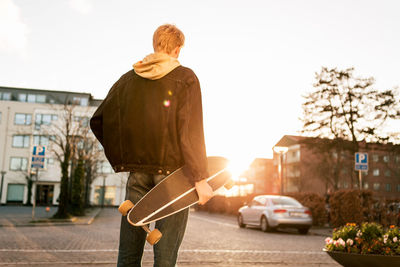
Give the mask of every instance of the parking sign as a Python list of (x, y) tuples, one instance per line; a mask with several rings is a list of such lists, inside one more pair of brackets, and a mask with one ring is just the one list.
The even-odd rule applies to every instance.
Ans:
[(43, 169), (44, 167), (45, 159), (46, 147), (44, 146), (34, 146), (32, 151), (32, 155), (31, 168), (38, 168)]
[(368, 171), (368, 153), (362, 152), (358, 152), (356, 153), (355, 154), (355, 170), (361, 171)]

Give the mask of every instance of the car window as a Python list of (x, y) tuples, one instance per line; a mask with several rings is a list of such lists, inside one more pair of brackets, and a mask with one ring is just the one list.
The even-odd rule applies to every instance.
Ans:
[(293, 206), (297, 206), (299, 207), (303, 206), (296, 200), (291, 198), (282, 197), (280, 198), (272, 198), (271, 201), (273, 205)]
[(265, 206), (267, 206), (267, 199), (265, 198), (261, 198), (259, 199), (260, 205)]
[(262, 205), (258, 200), (257, 198), (257, 200), (253, 200), (251, 203), (251, 206), (258, 206)]

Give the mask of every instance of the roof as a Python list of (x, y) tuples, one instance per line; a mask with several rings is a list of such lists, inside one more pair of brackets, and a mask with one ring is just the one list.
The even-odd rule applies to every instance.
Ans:
[[(20, 100), (20, 94), (33, 95), (45, 95), (44, 100), (36, 103), (63, 104), (73, 104), (83, 98), (85, 103), (83, 106), (99, 106), (102, 100), (94, 99), (90, 93), (78, 92), (66, 91), (48, 90), (42, 89), (22, 88), (12, 87), (0, 86), (0, 100), (10, 101), (29, 102), (29, 101)], [(4, 93), (9, 93), (7, 99), (4, 99)], [(1, 93), (3, 93), (3, 97), (1, 97)], [(35, 97), (32, 98), (35, 99)]]

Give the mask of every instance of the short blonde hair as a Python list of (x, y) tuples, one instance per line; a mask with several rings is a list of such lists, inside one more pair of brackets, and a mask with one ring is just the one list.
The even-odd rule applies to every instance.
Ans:
[(153, 47), (155, 52), (160, 52), (171, 53), (176, 47), (180, 47), (184, 45), (185, 37), (182, 31), (178, 29), (175, 25), (169, 24), (166, 24), (159, 26), (154, 33), (153, 38)]

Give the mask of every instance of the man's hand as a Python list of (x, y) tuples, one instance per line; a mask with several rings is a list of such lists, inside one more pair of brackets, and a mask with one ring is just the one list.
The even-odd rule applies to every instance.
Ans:
[(199, 197), (199, 202), (197, 202), (201, 205), (204, 205), (207, 201), (213, 197), (213, 191), (211, 187), (207, 182), (205, 179), (195, 183), (195, 187), (198, 195)]

